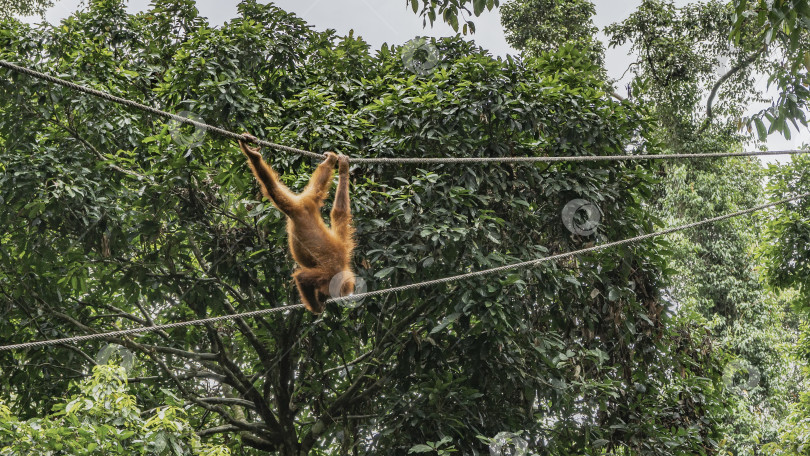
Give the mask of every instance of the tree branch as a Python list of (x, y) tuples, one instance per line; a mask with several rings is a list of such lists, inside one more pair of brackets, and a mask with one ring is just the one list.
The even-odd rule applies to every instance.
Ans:
[[(233, 319), (242, 333), (257, 353), (260, 360), (265, 368), (270, 368), (271, 354), (266, 348), (243, 318)], [(205, 275), (215, 280), (217, 284), (221, 286), (235, 299), (244, 305), (246, 301), (237, 291), (224, 282), (215, 274), (211, 272), (211, 268), (207, 265), (193, 236), (190, 232), (188, 238), (193, 252)], [(223, 306), (230, 315), (236, 315), (236, 310), (227, 300), (223, 300)]]
[(220, 366), (224, 370), (224, 374), (232, 381), (228, 383), (238, 390), (242, 396), (254, 403), (257, 411), (271, 430), (279, 435), (283, 433), (283, 428), (279, 422), (275, 414), (269, 407), (263, 396), (257, 391), (248, 378), (226, 353), (224, 344), (214, 328), (210, 325), (206, 325), (208, 328), (208, 333), (212, 344), (217, 351)]
[(721, 85), (738, 72), (752, 63), (763, 53), (767, 50), (768, 46), (766, 43), (757, 51), (745, 59), (741, 61), (722, 76), (718, 80), (714, 85), (707, 101), (706, 114), (706, 118), (698, 131), (698, 134), (703, 133), (708, 127), (714, 115), (713, 106), (713, 102)]
[(256, 410), (256, 406), (253, 402), (238, 398), (220, 397), (209, 397), (205, 398), (200, 398), (201, 401), (211, 404), (236, 405)]

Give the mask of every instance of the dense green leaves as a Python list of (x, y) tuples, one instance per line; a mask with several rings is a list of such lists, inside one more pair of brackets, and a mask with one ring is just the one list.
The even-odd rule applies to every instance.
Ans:
[[(808, 286), (810, 251), (809, 237), (810, 227), (809, 205), (806, 198), (768, 212), (766, 219), (765, 241), (760, 248), (766, 277), (770, 283), (783, 292), (786, 304), (790, 305), (802, 315), (808, 315)], [(809, 398), (806, 387), (791, 391), (795, 403), (791, 409), (788, 424), (783, 431), (781, 444), (774, 449), (790, 456), (805, 454), (807, 445), (810, 441)], [(773, 199), (799, 195), (810, 191), (810, 183), (807, 179), (806, 170), (810, 162), (805, 156), (796, 156), (789, 164), (782, 166), (770, 166), (768, 187)], [(810, 357), (810, 345), (808, 341), (808, 329), (805, 322), (801, 328), (801, 333), (792, 351), (803, 367), (804, 375), (808, 374), (807, 367)]]
[(592, 17), (595, 13), (595, 5), (590, 0), (531, 0), (529, 1), (510, 1), (503, 6), (501, 12), (507, 40), (513, 47), (531, 55), (538, 55), (545, 51), (557, 49), (564, 46), (571, 46), (584, 50), (584, 54), (595, 63), (599, 64), (603, 62), (603, 46), (595, 37), (597, 29), (593, 24)]
[[(708, 453), (719, 439), (719, 372), (709, 339), (688, 323), (670, 327), (669, 305), (661, 299), (668, 243), (656, 240), (515, 272), (368, 299), (355, 307), (331, 304), (321, 318), (299, 312), (113, 340), (135, 354), (133, 392), (148, 409), (175, 395), (187, 411), (186, 420), (205, 439), (223, 438), (248, 455), (269, 451), (287, 455), (333, 453), (405, 454), (416, 445), (468, 453), (487, 451), (483, 442), (506, 430), (517, 432), (539, 453), (570, 454), (607, 451), (666, 455)], [(440, 56), (433, 67), (414, 69), (401, 47), (385, 47), (373, 55), (362, 40), (313, 31), (299, 17), (249, 0), (239, 5), (239, 17), (216, 29), (198, 17), (191, 1), (157, 1), (151, 11), (130, 16), (116, 0), (98, 0), (59, 25), (31, 27), (10, 20), (0, 24), (0, 56), (161, 108), (191, 112), (210, 123), (309, 150), (336, 150), (352, 156), (404, 157), (574, 155), (657, 152), (646, 111), (631, 102), (611, 100), (590, 56), (569, 45), (531, 59), (496, 59), (461, 38), (425, 42)], [(105, 102), (4, 71), (0, 77), (0, 226), (0, 344), (199, 318), (296, 303), (282, 215), (261, 199), (235, 144)], [(658, 166), (615, 163), (591, 164), (353, 167), (352, 207), (359, 241), (354, 267), (373, 290), (488, 268), (654, 231), (657, 223), (646, 203), (656, 190)], [(102, 343), (0, 354), (0, 387), (12, 412), (23, 419), (45, 415), (69, 386), (68, 377), (89, 371)], [(578, 197), (596, 204), (604, 216), (594, 235), (571, 234), (559, 216), (565, 204)], [(301, 189), (315, 163), (297, 156), (266, 151), (265, 155), (292, 188)]]
[[(738, 454), (755, 454), (764, 444), (773, 452), (781, 447), (780, 433), (793, 426), (788, 413), (807, 377), (792, 367), (790, 344), (796, 341), (800, 318), (787, 310), (795, 294), (767, 289), (759, 272), (774, 267), (779, 261), (759, 263), (753, 253), (760, 245), (761, 226), (756, 218), (735, 220), (684, 233), (674, 239), (670, 265), (676, 272), (675, 283), (669, 293), (679, 305), (679, 318), (705, 326), (719, 350), (728, 354), (724, 370), (724, 384), (729, 395), (723, 448)], [(745, 145), (745, 114), (758, 95), (754, 86), (754, 71), (767, 71), (774, 55), (765, 53), (752, 28), (743, 29), (736, 42), (729, 40), (737, 15), (731, 6), (720, 2), (694, 3), (678, 9), (671, 1), (646, 1), (626, 20), (607, 29), (613, 45), (630, 42), (640, 57), (633, 67), (632, 96), (644, 100), (653, 110), (661, 128), (657, 135), (668, 150), (680, 153), (693, 153), (741, 150)], [(671, 224), (678, 224), (757, 204), (763, 200), (762, 168), (757, 161), (724, 160), (666, 164), (666, 176), (658, 200), (660, 214)], [(763, 138), (775, 129), (755, 115), (748, 129)], [(738, 365), (748, 366), (739, 376), (750, 374), (757, 379), (743, 388), (733, 387)]]
[(135, 397), (128, 393), (125, 369), (110, 365), (98, 365), (93, 370), (93, 375), (78, 384), (78, 392), (63, 403), (54, 404), (54, 412), (45, 418), (34, 418), (23, 421), (13, 415), (9, 408), (0, 403), (0, 456), (51, 455), (68, 454), (73, 455), (172, 455), (229, 456), (231, 452), (224, 446), (202, 445), (185, 418), (185, 412), (179, 407), (170, 405), (154, 408), (146, 414), (138, 408)]
[[(802, 199), (786, 206), (770, 212), (768, 216), (767, 234), (769, 242), (764, 245), (762, 251), (766, 259), (764, 264), (768, 265), (767, 275), (773, 284), (782, 288), (794, 288), (801, 291), (806, 299), (810, 277), (810, 245), (809, 241), (810, 225), (808, 218), (808, 199)], [(805, 156), (796, 156), (788, 166), (781, 167), (771, 166), (770, 171), (769, 189), (772, 193), (774, 199), (800, 195), (810, 191), (810, 183), (807, 179), (805, 170), (810, 162)]]

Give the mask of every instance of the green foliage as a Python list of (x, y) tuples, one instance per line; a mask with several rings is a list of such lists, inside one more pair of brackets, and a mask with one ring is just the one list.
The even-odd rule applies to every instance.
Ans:
[(473, 15), (476, 17), (480, 16), (485, 10), (490, 11), (494, 8), (500, 6), (500, 0), (442, 0), (438, 2), (434, 0), (405, 0), (407, 5), (411, 7), (414, 13), (417, 14), (423, 18), (423, 26), (427, 25), (429, 20), (431, 27), (439, 15), (443, 21), (449, 25), (458, 33), (461, 20), (463, 23), (461, 29), (466, 36), (467, 33), (474, 34), (476, 30), (474, 22), (467, 18)]
[[(701, 132), (709, 127), (722, 134), (744, 129), (764, 141), (768, 135), (777, 131), (789, 139), (791, 124), (796, 130), (807, 125), (806, 114), (810, 97), (808, 74), (810, 67), (809, 39), (810, 11), (807, 0), (790, 1), (736, 0), (730, 4), (717, 1), (699, 2), (677, 9), (671, 0), (644, 0), (639, 8), (627, 20), (607, 28), (611, 46), (629, 41), (640, 57), (635, 64), (637, 73), (645, 76), (634, 81), (633, 96), (655, 96), (658, 103), (672, 105), (670, 112), (688, 113), (688, 107), (708, 96), (705, 111), (692, 110), (686, 118), (662, 118), (668, 128), (677, 131), (686, 125), (701, 126)], [(769, 107), (751, 116), (745, 114), (746, 106), (763, 98), (751, 76), (756, 73), (767, 75), (769, 88), (777, 90), (778, 95)], [(693, 96), (682, 100), (676, 94)]]
[[(803, 294), (805, 303), (808, 296), (810, 281), (810, 221), (807, 216), (810, 212), (810, 201), (805, 198), (769, 212), (767, 219), (767, 229), (765, 233), (768, 242), (764, 243), (761, 251), (765, 261), (767, 277), (773, 285), (782, 288), (795, 288)], [(768, 189), (775, 199), (797, 196), (810, 191), (810, 182), (805, 171), (810, 164), (810, 159), (803, 155), (794, 156), (789, 166), (770, 166)]]
[[(753, 454), (759, 444), (779, 442), (781, 429), (788, 423), (789, 404), (795, 401), (797, 391), (803, 388), (803, 377), (792, 364), (791, 346), (796, 340), (798, 321), (789, 311), (790, 299), (784, 299), (763, 286), (757, 265), (761, 264), (753, 254), (759, 244), (760, 222), (754, 217), (733, 220), (674, 238), (671, 266), (678, 271), (672, 295), (681, 305), (684, 320), (702, 321), (711, 331), (715, 343), (730, 355), (724, 364), (726, 391), (729, 395), (727, 448), (742, 454)], [(666, 195), (661, 202), (662, 210), (669, 212), (670, 223), (679, 224), (759, 204), (761, 200), (763, 171), (757, 160), (725, 160), (715, 166), (678, 165), (670, 167)], [(752, 374), (752, 384), (746, 384)], [(733, 378), (734, 373), (743, 378)]]
[[(710, 341), (693, 324), (671, 325), (668, 304), (660, 299), (669, 246), (665, 240), (650, 240), (532, 269), (390, 295), (351, 306), (330, 305), (319, 319), (301, 312), (112, 340), (136, 354), (134, 392), (147, 408), (163, 406), (165, 396), (177, 396), (189, 425), (207, 440), (223, 435), (246, 455), (275, 452), (286, 455), (339, 453), (406, 454), (415, 444), (453, 439), (439, 450), (487, 451), (478, 437), (521, 428), (533, 451), (557, 454), (603, 453), (696, 454), (711, 452), (719, 438), (717, 417), (722, 416), (721, 375)], [(0, 56), (147, 104), (195, 114), (210, 123), (309, 150), (336, 150), (351, 156), (401, 157), (579, 155), (657, 152), (647, 112), (630, 101), (612, 101), (590, 57), (569, 44), (533, 59), (497, 59), (460, 38), (432, 41), (441, 58), (428, 74), (413, 74), (398, 47), (385, 47), (373, 56), (362, 40), (314, 31), (300, 19), (273, 6), (247, 1), (239, 5), (239, 18), (212, 29), (188, 1), (159, 0), (145, 14), (129, 15), (119, 0), (97, 0), (59, 25), (30, 27), (14, 21), (0, 22)], [(211, 134), (196, 142), (193, 130), (5, 71), (0, 78), (0, 226), (0, 344), (178, 321), (296, 303), (282, 215), (261, 197), (235, 145)], [(615, 162), (534, 165), (358, 166), (353, 169), (352, 202), (358, 241), (354, 267), (372, 290), (502, 265), (653, 231), (658, 224), (646, 206), (659, 184), (657, 164)], [(9, 410), (24, 419), (45, 414), (68, 387), (67, 377), (86, 370), (102, 342), (0, 354), (0, 388), (7, 394)], [(604, 216), (595, 237), (572, 235), (559, 218), (563, 207), (577, 197), (598, 205)], [(266, 151), (265, 155), (292, 188), (301, 189), (315, 163), (298, 156)]]
[(185, 418), (183, 410), (173, 406), (155, 408), (148, 419), (142, 418), (142, 412), (136, 404), (136, 398), (129, 393), (126, 383), (126, 374), (123, 368), (111, 365), (99, 365), (93, 368), (93, 375), (77, 385), (79, 391), (65, 402), (54, 404), (54, 413), (43, 418), (32, 418), (24, 421), (14, 416), (11, 410), (0, 402), (0, 456), (49, 455), (172, 455), (229, 456), (230, 452), (226, 447), (202, 445)]
[[(667, 131), (666, 140), (671, 144), (691, 143), (695, 141), (695, 132), (701, 124), (709, 120), (700, 105), (720, 78), (727, 74), (749, 55), (751, 46), (747, 41), (736, 45), (728, 39), (732, 24), (732, 11), (728, 5), (719, 1), (693, 3), (678, 9), (671, 0), (644, 0), (636, 11), (626, 20), (606, 28), (610, 46), (621, 45), (628, 42), (639, 57), (629, 68), (636, 76), (631, 85), (631, 95), (653, 104), (662, 127)], [(713, 123), (712, 133), (725, 137), (733, 135), (742, 125), (742, 110), (759, 95), (751, 89), (754, 85), (752, 73), (756, 66), (744, 65), (730, 75), (724, 84), (720, 85), (712, 109), (713, 117), (721, 121)]]
[[(768, 107), (751, 118), (761, 140), (773, 132), (779, 132), (789, 140), (791, 136), (790, 124), (798, 131), (801, 126), (808, 127), (806, 112), (810, 106), (810, 16), (810, 2), (806, 0), (780, 1), (756, 0), (734, 0), (732, 4), (734, 9), (732, 37), (736, 45), (745, 42), (759, 49), (763, 56), (774, 56), (768, 59), (764, 73), (768, 75), (768, 85), (778, 90), (778, 98)], [(766, 131), (764, 121), (768, 122), (769, 126)]]
[[(807, 367), (810, 363), (810, 330), (806, 322), (810, 307), (808, 303), (808, 277), (810, 257), (810, 202), (805, 198), (768, 212), (764, 233), (765, 239), (759, 250), (763, 261), (765, 277), (771, 285), (795, 296), (787, 302), (803, 316), (800, 335), (793, 349), (797, 366), (803, 366), (804, 374), (809, 375)], [(786, 424), (783, 429), (782, 440), (779, 445), (773, 445), (773, 454), (793, 456), (807, 454), (810, 437), (810, 398), (805, 387), (793, 392), (794, 402)], [(768, 171), (768, 189), (773, 199), (799, 195), (810, 191), (810, 183), (806, 171), (810, 163), (808, 156), (794, 156), (789, 164), (781, 166), (771, 166)]]
[(43, 15), (46, 9), (54, 3), (50, 0), (0, 0), (0, 18), (9, 17), (16, 15), (26, 16), (35, 15)]
[(427, 444), (421, 444), (415, 445), (409, 449), (408, 454), (419, 453), (434, 453), (440, 456), (450, 455), (457, 451), (453, 447), (443, 448), (442, 447), (453, 440), (449, 437), (445, 437), (440, 440), (435, 442), (427, 442)]
[(506, 32), (507, 42), (515, 48), (531, 55), (536, 55), (568, 45), (583, 50), (587, 57), (600, 67), (604, 62), (604, 50), (601, 42), (594, 37), (598, 30), (593, 24), (592, 18), (595, 13), (595, 6), (590, 0), (515, 0), (504, 4), (501, 10), (502, 23)]
[[(681, 309), (679, 318), (705, 326), (718, 347), (729, 354), (725, 366), (728, 400), (725, 436), (722, 449), (737, 454), (756, 454), (761, 445), (779, 446), (780, 432), (792, 423), (787, 414), (807, 378), (794, 366), (790, 346), (797, 339), (799, 318), (789, 312), (791, 295), (768, 290), (761, 281), (761, 267), (754, 254), (760, 243), (761, 225), (757, 219), (743, 218), (684, 233), (674, 238), (671, 267), (677, 272), (670, 293)], [(742, 150), (745, 138), (739, 133), (745, 125), (744, 112), (757, 95), (751, 88), (753, 71), (766, 68), (770, 64), (748, 31), (736, 43), (729, 40), (735, 12), (729, 5), (718, 2), (698, 3), (677, 9), (672, 2), (648, 0), (626, 20), (607, 29), (613, 46), (630, 41), (640, 58), (633, 67), (632, 96), (650, 103), (662, 127), (656, 136), (674, 153), (693, 153)], [(657, 203), (659, 212), (670, 224), (680, 224), (761, 203), (763, 171), (756, 160), (726, 160), (666, 164), (664, 184)], [(753, 374), (756, 381), (742, 389), (734, 387), (737, 362), (750, 367), (741, 374)], [(703, 101), (715, 95), (716, 101), (704, 115)]]

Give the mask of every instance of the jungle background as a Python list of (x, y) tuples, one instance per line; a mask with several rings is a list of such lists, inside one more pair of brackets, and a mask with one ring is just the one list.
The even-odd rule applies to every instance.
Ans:
[[(507, 273), (328, 306), (321, 316), (295, 311), (192, 327), (0, 353), (0, 454), (162, 454), (188, 455), (423, 454), (810, 455), (810, 405), (807, 392), (810, 203), (801, 200), (757, 214)], [(361, 37), (316, 29), (294, 14), (251, 0), (239, 3), (238, 16), (214, 28), (189, 0), (156, 0), (147, 12), (129, 13), (121, 0), (93, 0), (60, 23), (29, 25), (14, 17), (43, 11), (49, 2), (0, 0), (0, 58), (119, 96), (290, 146), (316, 151), (335, 150), (353, 157), (509, 157), (732, 152), (760, 148), (770, 135), (789, 136), (807, 128), (810, 10), (807, 0), (698, 2), (679, 8), (664, 0), (644, 0), (633, 14), (598, 35), (589, 0), (408, 0), (406, 13), (450, 24), (460, 35), (371, 48)], [(210, 317), (298, 303), (282, 214), (261, 196), (235, 143), (212, 134), (4, 70), (0, 72), (0, 346)], [(351, 193), (357, 244), (353, 267), (371, 291), (454, 275), (620, 240), (810, 191), (807, 157), (765, 167), (757, 158), (519, 164), (353, 165)], [(475, 44), (475, 18), (499, 7), (507, 39), (521, 54), (499, 59)], [(604, 48), (629, 43), (637, 57), (626, 94), (619, 94), (604, 69)], [(265, 149), (265, 157), (293, 190), (302, 188), (317, 160)], [(600, 221), (594, 232), (570, 231), (560, 213), (575, 198), (599, 207)], [(770, 92), (757, 91), (754, 82), (765, 74)], [(751, 115), (750, 106), (764, 101), (768, 107)]]

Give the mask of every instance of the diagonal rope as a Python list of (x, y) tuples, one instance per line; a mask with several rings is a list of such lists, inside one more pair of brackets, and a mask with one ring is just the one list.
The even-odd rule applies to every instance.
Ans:
[[(532, 260), (454, 276), (343, 297), (330, 299), (326, 302), (350, 302), (372, 297), (482, 276), (514, 269), (538, 265), (542, 263), (568, 258), (583, 254), (638, 242), (644, 240), (706, 225), (740, 216), (808, 197), (810, 193), (806, 193), (794, 197), (788, 198), (723, 215), (626, 239)], [(287, 306), (196, 320), (136, 328), (57, 339), (36, 341), (4, 346), (0, 346), (0, 351), (7, 351), (70, 343), (88, 340), (104, 339), (110, 337), (149, 332), (180, 327), (203, 325), (209, 323), (224, 321), (285, 311), (304, 307), (303, 303)]]
[[(666, 159), (693, 159), (731, 157), (785, 155), (808, 154), (810, 150), (787, 150), (728, 152), (697, 154), (620, 155), (586, 156), (518, 157), (447, 157), (433, 158), (429, 157), (369, 158), (351, 158), (351, 164), (406, 164), (413, 163), (420, 164), (495, 163), (579, 162), (620, 161)], [(130, 100), (68, 81), (2, 60), (0, 60), (0, 66), (23, 74), (132, 108), (140, 110), (165, 118), (214, 132), (228, 138), (256, 144), (277, 150), (315, 158), (325, 158), (323, 154), (274, 143), (229, 131), (219, 127), (161, 110)]]
[(810, 192), (801, 195), (757, 206), (736, 212), (654, 232), (622, 240), (594, 246), (578, 250), (554, 255), (479, 271), (396, 287), (343, 297), (329, 299), (327, 302), (348, 302), (370, 297), (430, 286), (460, 280), (521, 268), (538, 265), (543, 263), (568, 258), (579, 255), (609, 248), (633, 243), (648, 239), (698, 227), (747, 214), (810, 196)]
[(267, 147), (283, 151), (295, 153), (310, 157), (323, 158), (323, 154), (308, 151), (253, 138), (249, 136), (232, 132), (218, 127), (164, 111), (130, 100), (68, 81), (5, 61), (0, 60), (0, 66), (14, 71), (77, 91), (91, 95), (129, 107), (151, 113), (161, 117), (171, 119), (181, 123), (212, 131), (225, 137), (250, 143), (255, 143)]
[(60, 339), (45, 340), (4, 346), (0, 346), (0, 351), (23, 349), (90, 340), (104, 339), (104, 338), (164, 330), (181, 327), (196, 326), (222, 321), (230, 320), (247, 317), (264, 315), (299, 308), (304, 308), (303, 304), (291, 305), (242, 313), (181, 322), (134, 328), (101, 333), (97, 333)]

